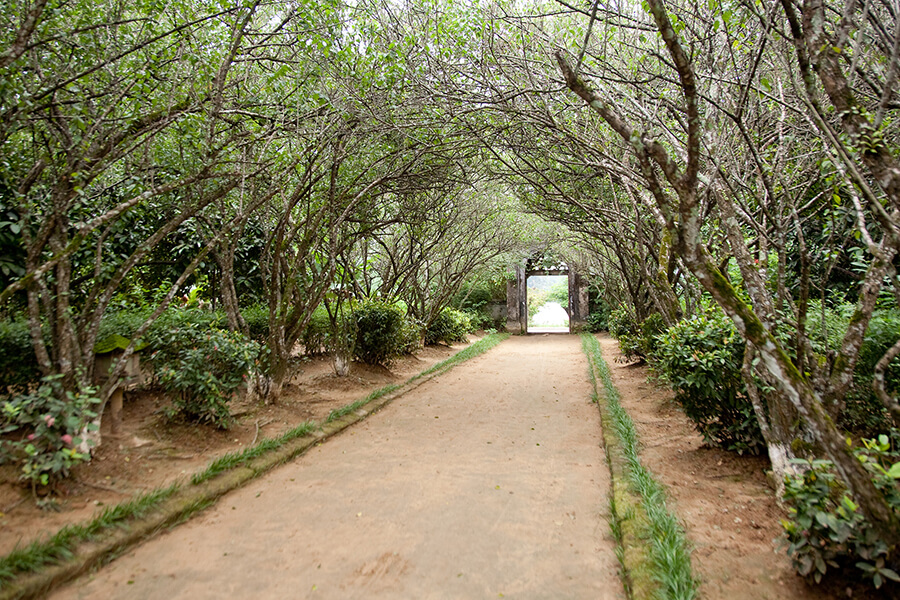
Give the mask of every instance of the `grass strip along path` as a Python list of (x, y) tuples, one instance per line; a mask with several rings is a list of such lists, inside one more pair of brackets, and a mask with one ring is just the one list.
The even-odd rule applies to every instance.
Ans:
[[(612, 380), (609, 367), (602, 355), (600, 345), (595, 337), (589, 334), (582, 334), (582, 346), (590, 364), (589, 377), (594, 388), (594, 398), (600, 409), (607, 460), (612, 477), (609, 500), (610, 508), (610, 525), (617, 543), (616, 553), (622, 568), (623, 583), (630, 599), (691, 600), (697, 596), (698, 582), (692, 571), (689, 551), (683, 529), (675, 517), (667, 508), (665, 491), (661, 485), (641, 463), (638, 453), (639, 442), (633, 421), (621, 405), (619, 393)], [(602, 399), (598, 391), (598, 375), (602, 389)]]
[(188, 483), (178, 483), (149, 492), (107, 509), (87, 523), (66, 526), (47, 540), (35, 541), (0, 558), (0, 600), (41, 597), (55, 587), (111, 560), (132, 546), (162, 530), (184, 521), (215, 502), (221, 496), (301, 454), (317, 443), (360, 421), (425, 381), (444, 373), (457, 364), (486, 352), (509, 336), (502, 333), (488, 336), (398, 385), (392, 384), (376, 390), (364, 398), (332, 412), (321, 426), (311, 422), (304, 423), (275, 438), (266, 438), (242, 451), (226, 454), (212, 461), (205, 470), (194, 475)]

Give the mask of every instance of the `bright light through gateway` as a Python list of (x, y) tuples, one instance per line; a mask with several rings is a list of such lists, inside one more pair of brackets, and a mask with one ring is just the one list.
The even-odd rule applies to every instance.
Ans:
[(546, 276), (537, 275), (528, 277), (527, 289), (528, 332), (569, 332), (568, 295), (568, 276)]

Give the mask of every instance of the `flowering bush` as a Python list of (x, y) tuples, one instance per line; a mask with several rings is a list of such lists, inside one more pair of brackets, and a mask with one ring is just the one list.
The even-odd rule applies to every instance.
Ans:
[(0, 428), (0, 462), (13, 462), (21, 464), (21, 479), (28, 482), (34, 489), (37, 485), (46, 486), (67, 476), (74, 465), (89, 460), (89, 455), (77, 449), (82, 441), (80, 434), (97, 428), (91, 422), (96, 418), (95, 407), (100, 401), (94, 388), (85, 388), (78, 393), (64, 392), (56, 378), (43, 378), (41, 385), (33, 392), (14, 396), (3, 401)]

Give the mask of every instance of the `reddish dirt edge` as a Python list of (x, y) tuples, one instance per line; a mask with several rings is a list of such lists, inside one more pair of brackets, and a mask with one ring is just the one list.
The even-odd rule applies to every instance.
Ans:
[(613, 380), (621, 395), (621, 403), (635, 423), (639, 435), (641, 460), (666, 487), (675, 512), (685, 525), (688, 538), (693, 547), (692, 564), (701, 581), (700, 594), (704, 599), (751, 600), (835, 600), (840, 597), (820, 588), (810, 586), (792, 570), (789, 560), (778, 542), (781, 532), (780, 520), (786, 515), (777, 504), (764, 472), (769, 463), (763, 458), (742, 456), (705, 446), (696, 430), (673, 401), (671, 390), (654, 385), (651, 371), (645, 366), (625, 363), (617, 342), (605, 334), (599, 338), (604, 357), (610, 366)]
[[(75, 468), (72, 479), (63, 484), (50, 509), (40, 510), (32, 500), (30, 492), (17, 481), (18, 471), (10, 465), (0, 466), (0, 555), (6, 555), (14, 548), (51, 535), (67, 524), (85, 522), (105, 507), (126, 501), (135, 495), (161, 487), (200, 471), (213, 459), (227, 452), (240, 450), (265, 437), (275, 437), (307, 420), (322, 422), (332, 410), (346, 405), (385, 385), (399, 383), (458, 352), (469, 344), (457, 344), (453, 346), (430, 346), (397, 361), (390, 369), (354, 363), (350, 375), (343, 379), (333, 376), (330, 359), (322, 357), (301, 360), (282, 397), (276, 404), (264, 405), (253, 402), (236, 402), (232, 407), (236, 422), (227, 430), (169, 421), (163, 412), (168, 400), (154, 391), (137, 391), (126, 394), (122, 432), (117, 439), (109, 435), (108, 426), (103, 426), (104, 443), (95, 450), (93, 462)], [(472, 336), (470, 343), (477, 341), (480, 336)]]

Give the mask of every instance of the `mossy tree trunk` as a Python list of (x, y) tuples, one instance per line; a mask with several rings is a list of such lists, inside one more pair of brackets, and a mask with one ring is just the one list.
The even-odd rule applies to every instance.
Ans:
[[(748, 276), (744, 282), (751, 299), (750, 304), (738, 293), (711, 257), (702, 236), (703, 214), (701, 205), (700, 174), (704, 126), (698, 84), (689, 55), (685, 50), (662, 0), (648, 0), (646, 4), (664, 43), (682, 92), (682, 111), (685, 136), (682, 151), (676, 155), (663, 144), (634, 129), (606, 99), (590, 87), (571, 66), (561, 52), (556, 53), (557, 62), (569, 88), (585, 101), (628, 145), (638, 164), (644, 184), (662, 213), (673, 240), (673, 248), (701, 285), (732, 320), (738, 330), (758, 353), (760, 364), (780, 392), (772, 396), (777, 416), (784, 409), (795, 410), (817, 443), (829, 456), (863, 512), (886, 542), (892, 545), (900, 543), (900, 524), (881, 493), (876, 489), (868, 472), (854, 455), (826, 409), (823, 396), (796, 367), (774, 333), (768, 297), (758, 274), (751, 273), (753, 262), (743, 261)], [(877, 289), (881, 280), (874, 273), (867, 281), (872, 289), (861, 294), (857, 319), (863, 332), (871, 310), (867, 303), (869, 295)], [(775, 455), (789, 447), (790, 440), (775, 439), (784, 435), (770, 428)], [(852, 363), (858, 353), (858, 340), (849, 334), (843, 346), (855, 352), (847, 359)], [(848, 369), (843, 363), (836, 370), (839, 385)], [(875, 272), (880, 268), (876, 257), (869, 270)], [(736, 242), (738, 263), (742, 265), (740, 244)], [(722, 217), (728, 221), (727, 208)], [(704, 187), (715, 189), (709, 182)]]

